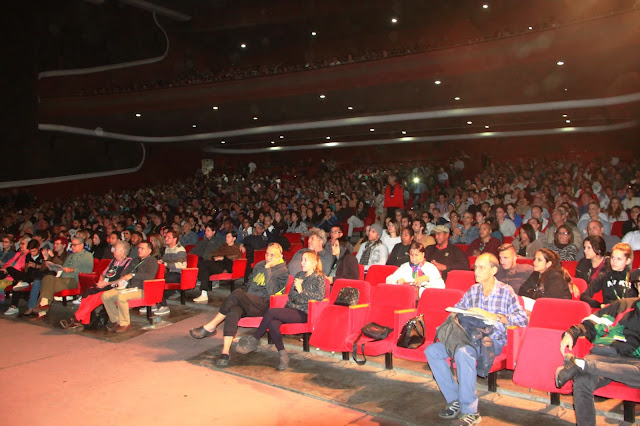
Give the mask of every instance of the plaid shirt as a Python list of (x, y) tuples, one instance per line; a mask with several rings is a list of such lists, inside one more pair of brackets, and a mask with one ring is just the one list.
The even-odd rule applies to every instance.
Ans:
[(494, 326), (494, 330), (490, 337), (496, 343), (503, 347), (507, 344), (507, 326), (516, 326), (523, 327), (527, 325), (528, 321), (526, 313), (518, 302), (517, 297), (511, 286), (495, 280), (495, 285), (488, 297), (484, 298), (481, 284), (475, 284), (467, 291), (455, 307), (466, 310), (472, 307), (478, 307), (491, 313), (504, 315), (508, 320), (508, 325), (498, 321)]

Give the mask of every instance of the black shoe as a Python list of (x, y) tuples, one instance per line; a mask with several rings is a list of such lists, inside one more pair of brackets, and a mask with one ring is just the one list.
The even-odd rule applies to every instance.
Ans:
[(207, 337), (214, 336), (217, 332), (217, 328), (213, 330), (215, 331), (210, 332), (203, 327), (201, 326), (202, 327), (195, 328), (190, 330), (190, 335), (194, 338), (198, 339), (202, 339)]
[(230, 355), (228, 354), (221, 354), (217, 360), (216, 363), (217, 366), (228, 366), (230, 359)]
[(555, 384), (558, 389), (562, 388), (566, 383), (574, 378), (582, 370), (575, 362), (575, 356), (569, 353), (565, 355), (564, 361), (562, 367), (558, 367), (555, 374)]

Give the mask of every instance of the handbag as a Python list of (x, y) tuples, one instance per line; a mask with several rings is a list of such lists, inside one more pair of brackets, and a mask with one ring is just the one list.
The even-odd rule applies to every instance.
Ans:
[(360, 334), (354, 342), (352, 352), (354, 361), (359, 365), (364, 365), (366, 362), (366, 356), (364, 355), (364, 351), (365, 343), (361, 343), (361, 351), (364, 359), (360, 362), (357, 358), (357, 344), (363, 335), (375, 341), (384, 340), (393, 330), (393, 328), (388, 327), (378, 324), (374, 322), (371, 322), (364, 325), (361, 330)]
[(357, 288), (347, 287), (343, 287), (339, 291), (334, 303), (334, 305), (345, 306), (352, 306), (357, 304), (359, 299), (359, 291)]
[(415, 349), (421, 346), (425, 343), (425, 328), (423, 314), (412, 318), (406, 322), (401, 331), (397, 342), (397, 346), (402, 348)]

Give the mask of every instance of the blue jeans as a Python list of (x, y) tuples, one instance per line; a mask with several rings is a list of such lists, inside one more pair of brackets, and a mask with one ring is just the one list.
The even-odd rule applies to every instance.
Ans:
[(36, 307), (39, 295), (42, 282), (41, 278), (33, 281), (31, 290), (28, 302), (28, 307), (29, 309), (33, 309)]
[[(476, 350), (470, 346), (464, 346), (458, 349), (454, 356), (457, 372), (457, 383), (451, 370), (448, 360), (450, 358), (443, 344), (438, 342), (429, 345), (425, 351), (429, 366), (440, 389), (448, 405), (457, 400), (460, 404), (462, 413), (467, 414), (474, 414), (478, 412), (478, 399), (476, 393), (476, 384), (477, 376), (476, 367), (477, 359)], [(499, 344), (495, 344), (496, 357), (501, 352), (502, 348)]]

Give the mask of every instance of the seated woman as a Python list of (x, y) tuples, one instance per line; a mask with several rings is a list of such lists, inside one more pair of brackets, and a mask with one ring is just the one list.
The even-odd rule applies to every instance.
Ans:
[(364, 201), (365, 200), (358, 200), (353, 215), (347, 219), (348, 229), (347, 237), (351, 237), (353, 233), (353, 229), (359, 227), (364, 227), (364, 221), (368, 214), (368, 208)]
[(499, 224), (496, 218), (492, 216), (490, 217), (486, 217), (485, 219), (485, 223), (489, 224), (491, 227), (491, 236), (494, 238), (498, 239), (500, 243), (500, 246), (503, 242), (503, 238), (504, 239), (502, 232), (500, 231)]
[(102, 305), (101, 293), (118, 286), (118, 282), (124, 270), (131, 262), (131, 257), (128, 257), (130, 249), (129, 243), (122, 241), (117, 241), (113, 251), (114, 258), (110, 262), (108, 266), (103, 272), (98, 281), (95, 285), (87, 289), (82, 295), (82, 300), (78, 309), (74, 315), (67, 319), (60, 320), (61, 328), (78, 327), (89, 324), (91, 320), (91, 314), (98, 306)]
[(545, 298), (571, 299), (572, 295), (569, 285), (571, 282), (571, 277), (567, 271), (561, 266), (559, 256), (554, 252), (546, 248), (537, 251), (534, 257), (533, 264), (534, 271), (521, 287), (518, 294), (532, 299)]
[(303, 253), (301, 262), (302, 270), (294, 277), (294, 284), (289, 294), (289, 299), (284, 308), (270, 308), (266, 313), (261, 323), (255, 333), (247, 339), (238, 344), (236, 351), (241, 354), (245, 354), (255, 351), (260, 343), (260, 339), (267, 329), (278, 351), (280, 362), (276, 370), (285, 370), (288, 366), (289, 359), (284, 347), (280, 330), (281, 324), (294, 323), (306, 323), (308, 313), (308, 305), (310, 300), (322, 300), (326, 293), (326, 278), (322, 271), (322, 264), (317, 253), (311, 250), (307, 250)]
[[(592, 308), (601, 308), (617, 300), (627, 298), (638, 298), (638, 288), (635, 286), (630, 277), (631, 273), (631, 266), (633, 258), (633, 252), (628, 244), (622, 243), (618, 243), (613, 247), (610, 258), (609, 264), (604, 266), (601, 271), (591, 282), (585, 292), (581, 294), (580, 300), (587, 302)], [(593, 295), (602, 291), (603, 302), (601, 303), (593, 299)]]
[(92, 241), (91, 252), (93, 254), (94, 258), (100, 260), (104, 258), (107, 258), (111, 248), (106, 239), (105, 234), (99, 231), (95, 231), (91, 237)]
[(284, 219), (279, 211), (275, 211), (274, 215), (274, 219), (272, 225), (278, 230), (280, 235), (281, 235), (287, 232), (288, 228), (288, 226)]
[(213, 286), (209, 278), (212, 275), (227, 272), (232, 272), (234, 260), (241, 258), (242, 255), (239, 244), (236, 244), (237, 234), (236, 230), (231, 230), (225, 236), (225, 244), (215, 250), (211, 254), (211, 259), (206, 259), (198, 263), (198, 279), (200, 282), (201, 295), (192, 300), (198, 303), (208, 303), (208, 291), (212, 290)]
[(440, 271), (432, 264), (425, 259), (425, 248), (421, 243), (413, 242), (409, 251), (410, 261), (401, 265), (397, 270), (386, 278), (386, 284), (407, 284), (419, 287), (419, 295), (421, 295), (425, 288), (445, 288), (445, 284), (442, 278)]
[(0, 289), (2, 292), (2, 300), (4, 300), (4, 289), (14, 283), (14, 278), (9, 273), (9, 268), (13, 268), (15, 270), (20, 271), (24, 270), (26, 257), (29, 253), (27, 246), (31, 239), (32, 238), (24, 236), (19, 241), (19, 248), (16, 254), (0, 268)]
[(299, 213), (296, 211), (291, 211), (291, 223), (287, 230), (288, 233), (292, 233), (307, 234), (308, 230), (307, 224), (301, 219)]
[(603, 269), (609, 261), (608, 257), (606, 257), (606, 243), (601, 236), (594, 235), (586, 238), (583, 243), (584, 254), (584, 258), (579, 261), (576, 267), (575, 277), (583, 279), (589, 284)]
[(612, 224), (617, 221), (626, 221), (630, 219), (626, 211), (623, 209), (620, 197), (616, 196), (612, 196), (610, 200), (609, 206), (606, 208), (604, 213), (607, 215), (607, 221)]
[(576, 259), (577, 249), (573, 243), (574, 241), (574, 237), (570, 228), (565, 225), (561, 225), (555, 232), (554, 241), (548, 248), (557, 254), (558, 254), (560, 261), (573, 261)]
[(516, 208), (514, 204), (510, 203), (506, 205), (507, 213), (507, 218), (508, 218), (513, 221), (517, 229), (518, 228), (522, 225), (522, 217), (518, 214), (516, 212)]
[(401, 237), (400, 232), (401, 230), (400, 225), (397, 221), (391, 220), (387, 222), (386, 229), (380, 237), (380, 239), (386, 246), (389, 253), (392, 251), (395, 245), (401, 242)]
[(3, 265), (15, 256), (16, 253), (14, 249), (15, 240), (12, 235), (5, 235), (2, 239), (2, 248), (0, 254), (0, 265)]
[(359, 279), (359, 268), (357, 259), (352, 253), (351, 246), (347, 241), (345, 236), (338, 239), (330, 241), (332, 254), (334, 258), (334, 261), (328, 277), (332, 283), (337, 279)]
[(518, 257), (524, 258), (533, 259), (537, 251), (542, 248), (542, 243), (536, 239), (536, 234), (532, 225), (526, 223), (521, 226), (519, 230), (519, 234), (512, 243), (513, 246), (516, 250)]
[(623, 236), (630, 232), (636, 231), (640, 230), (636, 222), (636, 221), (640, 213), (640, 206), (635, 206), (631, 208), (629, 215), (629, 220), (623, 223), (622, 232)]
[(38, 279), (42, 279), (45, 274), (46, 268), (43, 257), (40, 251), (40, 243), (36, 240), (32, 238), (27, 245), (28, 253), (25, 258), (25, 264), (24, 269), (20, 270), (13, 267), (8, 267), (7, 272), (13, 279), (14, 284), (13, 287), (11, 305), (9, 309), (5, 311), (5, 315), (13, 315), (19, 312), (18, 307), (19, 299), (26, 294), (22, 291), (17, 291), (28, 288), (29, 284)]

